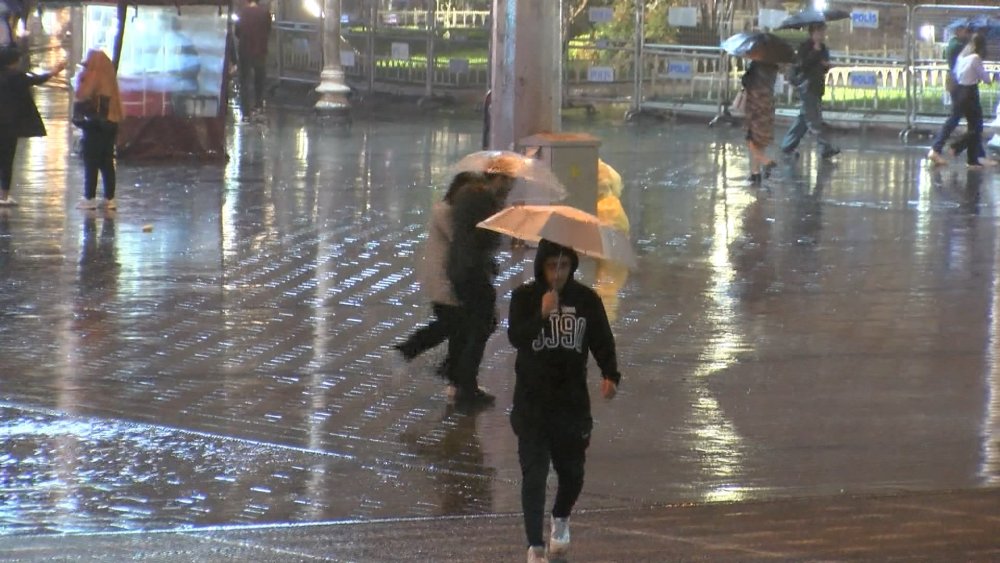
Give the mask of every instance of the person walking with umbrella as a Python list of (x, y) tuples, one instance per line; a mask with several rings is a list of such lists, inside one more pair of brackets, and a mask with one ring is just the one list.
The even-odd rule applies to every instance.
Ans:
[[(944, 165), (949, 162), (941, 155), (945, 143), (957, 127), (962, 117), (967, 117), (967, 110), (973, 105), (979, 108), (979, 122), (982, 123), (981, 106), (978, 100), (978, 80), (975, 86), (977, 100), (974, 104), (964, 103), (971, 91), (965, 88), (959, 79), (957, 66), (960, 58), (966, 55), (966, 50), (971, 43), (970, 38), (972, 20), (961, 23), (955, 27), (955, 34), (946, 48), (945, 54), (949, 69), (946, 81), (946, 87), (952, 101), (950, 114), (934, 138), (927, 157), (933, 165)], [(964, 137), (950, 147), (957, 156), (965, 148)], [(984, 163), (978, 158), (985, 157), (985, 150), (981, 144), (973, 150), (977, 155), (976, 163)], [(970, 58), (964, 68), (967, 75), (967, 82), (971, 81), (975, 72), (970, 73), (972, 61)], [(971, 128), (972, 122), (967, 120), (967, 126)], [(978, 65), (982, 68), (982, 55)], [(985, 54), (985, 39), (982, 49)], [(980, 137), (983, 131), (980, 124)], [(986, 75), (986, 82), (990, 78)]]
[[(957, 83), (955, 103), (967, 121), (967, 134), (953, 145), (956, 155), (966, 151), (967, 157), (967, 165), (971, 168), (981, 167), (980, 152), (982, 148), (983, 114), (980, 100), (979, 83), (983, 82), (988, 83), (992, 82), (991, 75), (984, 69), (983, 60), (986, 55), (986, 38), (978, 32), (959, 55), (954, 69)], [(942, 141), (939, 137), (935, 142), (935, 146)]]
[[(456, 296), (447, 272), (448, 255), (453, 239), (452, 205), (458, 192), (462, 189), (477, 183), (481, 185), (486, 182), (485, 175), (475, 172), (460, 172), (454, 176), (443, 198), (433, 206), (428, 232), (428, 238), (424, 251), (422, 270), (422, 284), (430, 297), (434, 319), (413, 333), (403, 342), (393, 346), (408, 363), (425, 352), (443, 343), (456, 329), (460, 315), (460, 304)], [(459, 341), (449, 341), (449, 351), (438, 372), (449, 382), (450, 393), (454, 393), (454, 384), (450, 372), (451, 358)]]
[(766, 151), (773, 141), (775, 108), (774, 97), (774, 87), (778, 72), (778, 65), (763, 61), (751, 61), (741, 80), (745, 91), (746, 105), (746, 139), (751, 158), (751, 183), (760, 184), (763, 178), (769, 176), (771, 169), (775, 166), (775, 162), (767, 156)]
[(583, 487), (585, 458), (593, 424), (586, 378), (588, 355), (593, 354), (602, 372), (601, 393), (606, 400), (614, 397), (621, 379), (618, 369), (615, 342), (604, 307), (596, 292), (573, 279), (580, 260), (572, 248), (543, 239), (539, 243), (534, 264), (534, 280), (514, 290), (511, 300), (508, 339), (516, 349), (514, 398), (510, 421), (518, 440), (518, 454), (522, 473), (521, 496), (529, 563), (545, 561), (544, 517), (546, 485), (550, 462), (558, 475), (558, 485), (551, 516), (551, 532), (548, 550), (550, 556), (565, 554), (570, 544), (569, 518)]
[(751, 59), (740, 82), (743, 90), (747, 146), (751, 156), (751, 170), (750, 181), (758, 185), (776, 164), (766, 155), (766, 150), (773, 141), (775, 108), (774, 99), (774, 88), (780, 63), (793, 63), (796, 55), (794, 49), (779, 37), (769, 33), (754, 32), (736, 34), (722, 43), (721, 47), (732, 55), (745, 57)]
[(817, 141), (822, 150), (821, 154), (822, 158), (830, 158), (840, 153), (840, 149), (831, 143), (824, 134), (821, 105), (825, 91), (826, 73), (831, 69), (830, 55), (825, 43), (826, 25), (825, 21), (808, 24), (809, 38), (799, 46), (796, 73), (796, 86), (800, 99), (800, 110), (797, 118), (782, 140), (781, 149), (785, 155), (793, 155), (806, 133), (811, 132), (817, 137)]

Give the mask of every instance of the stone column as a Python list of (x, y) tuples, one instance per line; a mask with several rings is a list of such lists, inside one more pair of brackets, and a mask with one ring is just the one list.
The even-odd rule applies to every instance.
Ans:
[(322, 33), (324, 66), (320, 75), (320, 83), (315, 91), (320, 95), (315, 105), (316, 110), (322, 112), (343, 112), (350, 108), (346, 97), (350, 90), (346, 85), (345, 78), (340, 59), (341, 35), (341, 0), (325, 0)]
[(493, 50), (491, 65), (492, 99), (490, 110), (490, 149), (510, 149), (518, 139), (542, 132), (558, 132), (561, 127), (560, 113), (562, 102), (562, 2), (554, 0), (493, 0), (492, 42)]

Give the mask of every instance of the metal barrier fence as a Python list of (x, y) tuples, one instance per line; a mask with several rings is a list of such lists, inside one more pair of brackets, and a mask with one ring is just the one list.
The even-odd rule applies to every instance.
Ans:
[[(709, 13), (702, 8), (670, 7), (668, 12), (657, 2), (635, 0), (634, 19), (625, 30), (612, 0), (594, 0), (589, 14), (592, 30), (589, 38), (568, 43), (564, 61), (564, 100), (570, 105), (604, 102), (629, 103), (629, 117), (646, 110), (719, 115), (736, 93), (746, 61), (723, 54), (717, 46), (734, 28), (775, 27), (785, 14), (781, 10), (735, 11), (733, 1), (717, 3), (718, 12)], [(849, 11), (851, 18), (828, 25), (827, 38), (835, 66), (828, 74), (824, 104), (828, 121), (896, 124), (904, 131), (940, 123), (949, 111), (944, 94), (947, 65), (943, 55), (944, 43), (950, 38), (948, 25), (960, 17), (991, 16), (996, 27), (989, 30), (989, 55), (1000, 56), (1000, 8), (938, 5), (909, 6), (905, 4), (871, 0), (830, 0), (830, 7)], [(358, 89), (432, 97), (458, 91), (472, 92), (478, 100), (489, 84), (488, 51), (489, 11), (435, 10), (433, 1), (427, 10), (382, 10), (374, 0), (344, 0), (342, 62), (348, 80)], [(274, 41), (276, 75), (280, 80), (317, 81), (323, 63), (318, 22), (276, 22)], [(780, 78), (776, 90), (778, 112), (789, 115), (798, 110), (794, 89)], [(654, 27), (662, 34), (664, 19), (674, 43), (645, 43), (646, 32)], [(982, 87), (984, 113), (991, 116), (997, 100), (997, 87)], [(1000, 63), (988, 62), (987, 69), (1000, 71)]]
[(589, 38), (584, 39), (578, 38), (568, 43), (564, 54), (563, 106), (583, 105), (592, 111), (594, 102), (628, 102), (635, 92), (636, 74), (636, 43), (641, 25), (641, 18), (633, 18), (625, 28), (616, 27), (614, 23), (615, 3), (611, 0), (604, 0), (590, 4), (587, 15), (590, 26)]

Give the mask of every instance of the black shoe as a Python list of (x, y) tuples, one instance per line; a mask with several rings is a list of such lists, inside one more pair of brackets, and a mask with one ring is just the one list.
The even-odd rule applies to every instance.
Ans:
[(463, 408), (469, 410), (488, 408), (494, 406), (496, 400), (494, 395), (488, 393), (481, 388), (477, 388), (471, 392), (459, 389), (455, 396), (455, 403), (456, 407)]
[(770, 178), (772, 172), (777, 165), (777, 162), (771, 161), (763, 166), (762, 171), (763, 176), (765, 179)]
[(834, 157), (840, 154), (841, 150), (836, 147), (832, 147), (824, 150), (821, 155), (822, 158), (827, 159)]
[(762, 183), (762, 174), (760, 173), (753, 173), (748, 177), (748, 181), (753, 184), (758, 184)]

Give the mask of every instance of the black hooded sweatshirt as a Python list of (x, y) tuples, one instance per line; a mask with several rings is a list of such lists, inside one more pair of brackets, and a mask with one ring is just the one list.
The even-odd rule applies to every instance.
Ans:
[[(603, 304), (596, 292), (572, 279), (580, 261), (575, 252), (544, 239), (539, 245), (534, 264), (535, 280), (519, 287), (512, 294), (508, 335), (510, 342), (517, 350), (515, 366), (516, 378), (511, 422), (516, 434), (542, 429), (589, 435), (592, 425), (589, 394), (586, 381), (588, 354), (592, 352), (604, 378), (618, 384), (621, 378), (617, 368), (615, 342)], [(549, 290), (544, 274), (545, 259), (561, 254), (571, 258), (572, 265), (570, 277), (559, 296), (560, 309), (545, 319), (541, 313), (542, 296)]]

